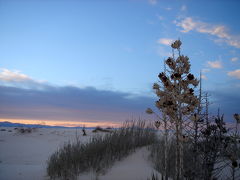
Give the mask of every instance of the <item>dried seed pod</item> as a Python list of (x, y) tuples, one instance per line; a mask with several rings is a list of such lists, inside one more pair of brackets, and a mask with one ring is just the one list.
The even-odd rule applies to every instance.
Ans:
[(154, 111), (150, 108), (147, 108), (146, 111), (147, 114), (152, 114), (153, 112)]
[(158, 129), (160, 127), (161, 123), (160, 121), (155, 121), (155, 127)]
[(175, 73), (174, 76), (176, 79), (180, 79), (181, 78), (181, 74), (179, 73)]
[(161, 109), (162, 107), (162, 103), (161, 105), (159, 101), (156, 101), (155, 104), (157, 108)]
[(166, 60), (166, 64), (172, 69), (174, 69), (176, 67), (176, 63), (173, 58), (170, 57)]
[(194, 75), (190, 73), (190, 74), (187, 75), (187, 79), (190, 81), (194, 79)]
[(238, 123), (240, 123), (240, 115), (236, 113), (233, 115), (235, 119), (237, 122)]
[(199, 117), (195, 112), (194, 115), (190, 117), (191, 120), (196, 122), (197, 121), (199, 120)]
[(187, 90), (186, 93), (188, 96), (190, 94), (191, 95), (195, 94), (193, 92), (195, 91), (191, 88)]
[(182, 44), (180, 40), (176, 40), (175, 42), (171, 44), (171, 47), (175, 49), (179, 49), (181, 45)]
[(199, 82), (197, 79), (196, 79), (195, 79), (190, 82), (193, 86), (197, 87), (195, 86), (198, 86)]
[(188, 81), (184, 80), (182, 80), (181, 84), (184, 90), (187, 90), (188, 88)]
[(153, 89), (154, 89), (158, 90), (160, 87), (157, 83), (154, 83), (153, 85)]
[(156, 89), (156, 93), (158, 97), (161, 97), (165, 95), (165, 92), (158, 89), (157, 91)]
[(162, 72), (161, 74), (160, 72), (158, 76), (159, 78), (163, 83), (167, 81), (168, 79), (165, 74), (165, 73)]
[(179, 140), (183, 142), (186, 142), (190, 139), (188, 138), (190, 137), (183, 135), (179, 137)]

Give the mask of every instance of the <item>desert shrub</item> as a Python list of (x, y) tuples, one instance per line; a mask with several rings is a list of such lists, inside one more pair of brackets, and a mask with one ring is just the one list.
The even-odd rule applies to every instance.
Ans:
[[(155, 143), (151, 145), (149, 149), (150, 151), (150, 158), (153, 163), (155, 169), (162, 174), (164, 173), (165, 169), (164, 158), (165, 160), (164, 145), (164, 138), (162, 135)], [(174, 178), (175, 172), (175, 149), (176, 151), (175, 140), (172, 138), (170, 138), (168, 142), (167, 159), (168, 164), (167, 165), (167, 172), (166, 172), (168, 177)]]
[[(235, 180), (240, 178), (240, 166), (239, 162), (240, 158), (240, 139), (235, 128), (231, 131), (225, 127), (225, 123), (223, 120), (223, 116), (219, 116), (214, 118), (215, 121), (212, 121), (208, 126), (202, 127), (198, 135), (197, 150), (194, 147), (194, 139), (189, 136), (187, 141), (184, 141), (183, 146), (183, 157), (184, 161), (183, 168), (183, 177), (187, 179), (194, 179), (205, 180), (217, 178), (220, 179), (231, 179)], [(165, 155), (164, 151), (165, 147), (164, 140), (164, 136), (160, 136), (160, 137), (154, 144), (150, 146), (150, 156), (156, 170), (162, 174), (165, 172), (164, 169), (165, 165), (164, 163)], [(176, 146), (174, 136), (173, 136), (168, 139), (167, 154), (167, 176), (174, 179), (175, 175), (175, 152)], [(195, 161), (194, 155), (197, 155), (196, 162)]]
[(24, 127), (15, 129), (18, 133), (23, 134), (27, 133), (31, 133), (37, 129), (35, 128), (22, 128)]
[(72, 143), (69, 142), (67, 143), (53, 154), (50, 157), (47, 163), (47, 172), (48, 176), (52, 179), (58, 178), (63, 179), (73, 179), (77, 177), (80, 173), (86, 171), (93, 170), (97, 173), (103, 172), (115, 162), (113, 161), (119, 160), (126, 156), (137, 148), (148, 145), (154, 143), (156, 139), (155, 132), (152, 128), (146, 125), (143, 121), (136, 122), (128, 122), (124, 124), (121, 128), (115, 130), (111, 133), (106, 134), (103, 136), (94, 137), (90, 139), (90, 141), (84, 144), (79, 141)]
[(95, 133), (98, 132), (112, 132), (112, 129), (110, 127), (106, 128), (105, 129), (99, 126), (98, 126), (93, 130), (91, 131)]
[(153, 173), (151, 177), (152, 178), (147, 178), (147, 180), (159, 180), (158, 176), (157, 175)]

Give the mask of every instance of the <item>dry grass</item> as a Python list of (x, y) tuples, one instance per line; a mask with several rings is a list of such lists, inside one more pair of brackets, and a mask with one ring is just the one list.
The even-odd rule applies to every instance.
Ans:
[(97, 174), (102, 173), (116, 161), (119, 160), (133, 152), (136, 148), (146, 146), (154, 143), (156, 139), (155, 132), (151, 128), (146, 125), (144, 121), (140, 121), (138, 122), (129, 122), (124, 124), (122, 128), (117, 129), (112, 132), (99, 137), (94, 137), (87, 143), (83, 144), (78, 141), (74, 143), (67, 143), (61, 148), (53, 154), (51, 156), (48, 161), (47, 172), (48, 176), (52, 179), (58, 178), (63, 179), (75, 179), (80, 173), (91, 170), (94, 170)]

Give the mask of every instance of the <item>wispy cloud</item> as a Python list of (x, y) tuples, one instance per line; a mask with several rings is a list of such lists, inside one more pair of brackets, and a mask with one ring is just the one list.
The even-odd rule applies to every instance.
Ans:
[(164, 17), (158, 14), (156, 15), (157, 17), (160, 21), (164, 20)]
[(231, 61), (234, 62), (238, 61), (238, 57), (235, 57), (231, 58)]
[(1, 81), (12, 82), (16, 82), (27, 81), (32, 80), (31, 78), (24, 74), (23, 74), (19, 71), (11, 71), (7, 69), (3, 68), (2, 67), (0, 74), (0, 79)]
[(206, 75), (202, 74), (201, 77), (201, 78), (206, 80), (207, 79)]
[(4, 68), (2, 68), (0, 72), (0, 85), (4, 85), (17, 87), (28, 88), (42, 88), (45, 86), (47, 86), (46, 81), (44, 81), (36, 80), (32, 78), (25, 74), (21, 73), (21, 71), (15, 70), (11, 70)]
[(156, 42), (159, 44), (167, 45), (167, 46), (171, 45), (174, 41), (174, 39), (166, 38), (161, 38)]
[(217, 69), (221, 69), (223, 67), (221, 61), (215, 60), (217, 61), (207, 61), (207, 65), (212, 68)]
[(156, 5), (157, 4), (157, 0), (148, 0), (148, 2), (152, 5)]
[(240, 69), (236, 69), (238, 70), (231, 71), (227, 73), (228, 75), (234, 77), (238, 79), (240, 79)]
[(173, 9), (171, 7), (167, 7), (166, 6), (165, 10), (169, 11)]
[(186, 5), (182, 5), (180, 10), (182, 11), (186, 11), (187, 10), (187, 6)]
[(240, 35), (233, 35), (228, 32), (228, 28), (226, 26), (220, 25), (215, 25), (199, 21), (195, 21), (193, 18), (189, 17), (186, 17), (178, 21), (175, 21), (176, 25), (182, 28), (181, 32), (186, 33), (190, 31), (196, 31), (200, 33), (202, 33), (209, 34), (218, 38), (215, 42), (220, 43), (224, 42), (231, 46), (238, 48), (240, 48)]
[(202, 71), (203, 73), (210, 72), (210, 69), (206, 68), (202, 69)]

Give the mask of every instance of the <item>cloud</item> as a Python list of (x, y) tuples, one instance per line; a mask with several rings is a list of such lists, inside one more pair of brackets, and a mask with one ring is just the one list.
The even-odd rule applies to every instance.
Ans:
[(174, 39), (165, 38), (161, 38), (156, 42), (159, 44), (167, 45), (167, 46), (171, 45), (174, 41)]
[(235, 57), (231, 58), (231, 61), (234, 62), (238, 61), (238, 57)]
[(201, 72), (205, 73), (210, 72), (210, 69), (206, 68), (205, 68), (201, 70), (203, 71)]
[(160, 15), (157, 14), (157, 18), (161, 21), (164, 20), (164, 17)]
[[(34, 89), (27, 89), (16, 87), (12, 87), (0, 86), (0, 119), (4, 119), (27, 120), (35, 122), (36, 120), (40, 120), (48, 122), (62, 121), (63, 123), (74, 122), (78, 122), (81, 124), (96, 123), (100, 123), (104, 122), (105, 124), (120, 123), (133, 117), (152, 118), (152, 117), (146, 115), (144, 110), (148, 107), (154, 107), (155, 98), (139, 96), (134, 96), (133, 94), (106, 90), (98, 90), (92, 87), (80, 88), (69, 86), (60, 87), (52, 86), (47, 86), (44, 90)], [(239, 106), (240, 97), (238, 94), (239, 89), (232, 89), (222, 92), (222, 87), (211, 93), (215, 99), (215, 104), (221, 107), (224, 113), (230, 117), (233, 113), (239, 112)]]
[(157, 4), (157, 0), (148, 0), (148, 2), (152, 5), (156, 5)]
[(206, 80), (207, 79), (206, 75), (202, 74), (201, 77), (201, 78)]
[(219, 60), (215, 61), (207, 61), (208, 66), (215, 69), (221, 69), (223, 67), (221, 61), (217, 61)]
[(187, 10), (187, 6), (186, 5), (182, 5), (180, 10), (182, 11), (186, 11)]
[(238, 87), (231, 88), (234, 86), (226, 86), (225, 84), (220, 88), (216, 88), (215, 90), (209, 91), (208, 92), (210, 95), (210, 101), (211, 103), (210, 110), (212, 113), (215, 112), (214, 115), (216, 115), (218, 107), (219, 108), (220, 108), (221, 113), (225, 114), (224, 115), (224, 120), (228, 122), (235, 122), (233, 118), (233, 114), (235, 113), (239, 113), (240, 111), (239, 103), (240, 101), (240, 94), (239, 92), (240, 88)]
[(24, 74), (20, 73), (20, 71), (11, 71), (7, 69), (2, 68), (0, 74), (0, 79), (1, 81), (12, 82), (20, 82), (32, 80), (31, 78)]
[(2, 68), (0, 72), (0, 85), (12, 86), (16, 87), (29, 88), (39, 88), (41, 89), (47, 86), (46, 81), (43, 81), (35, 80), (32, 78), (24, 74), (17, 70), (12, 71), (4, 68)]
[(240, 79), (240, 69), (236, 69), (238, 70), (231, 71), (227, 73), (229, 77), (230, 76), (235, 77), (235, 78)]
[(130, 118), (135, 115), (138, 117), (144, 115), (145, 109), (154, 104), (154, 99), (147, 97), (134, 96), (133, 94), (120, 92), (99, 90), (92, 87), (82, 88), (73, 87), (67, 86), (63, 87), (47, 86), (44, 90), (32, 89), (26, 89), (15, 87), (0, 86), (0, 119), (24, 119), (56, 121), (56, 120), (60, 121), (93, 122), (122, 122)]
[(167, 7), (167, 8), (164, 9), (168, 11), (169, 11), (173, 9), (171, 7)]
[(182, 28), (181, 32), (186, 33), (190, 31), (196, 31), (200, 33), (202, 33), (209, 34), (218, 38), (218, 39), (214, 41), (218, 43), (224, 42), (231, 46), (238, 48), (240, 48), (240, 35), (233, 35), (229, 33), (227, 27), (226, 27), (222, 25), (215, 25), (199, 21), (192, 20), (194, 19), (190, 17), (184, 17), (186, 18), (179, 20), (181, 21), (175, 21), (175, 24), (180, 27)]

